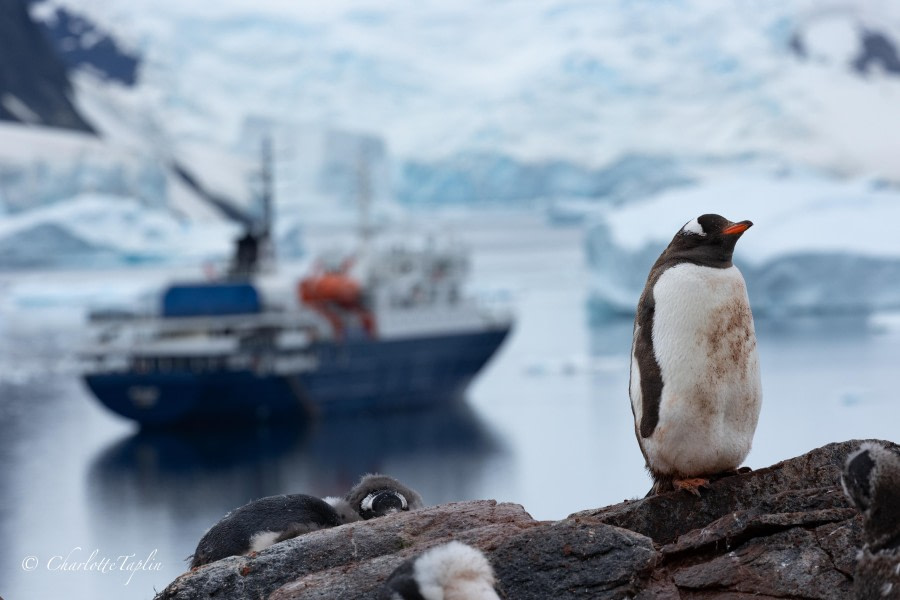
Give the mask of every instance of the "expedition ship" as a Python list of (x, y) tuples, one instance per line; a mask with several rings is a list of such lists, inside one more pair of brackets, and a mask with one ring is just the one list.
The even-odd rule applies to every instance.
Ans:
[[(455, 247), (391, 245), (367, 249), (357, 260), (319, 260), (313, 271), (297, 281), (296, 291), (288, 302), (267, 299), (258, 284), (260, 257), (269, 239), (271, 194), (264, 192), (263, 226), (248, 217), (227, 276), (217, 281), (172, 284), (161, 293), (156, 314), (94, 314), (92, 344), (82, 353), (86, 384), (101, 403), (114, 412), (148, 426), (309, 417), (321, 414), (380, 411), (448, 403), (460, 398), (467, 385), (495, 353), (511, 329), (512, 317), (485, 309), (465, 296), (463, 286), (469, 267), (467, 253)], [(208, 195), (190, 175), (182, 171), (183, 180)]]

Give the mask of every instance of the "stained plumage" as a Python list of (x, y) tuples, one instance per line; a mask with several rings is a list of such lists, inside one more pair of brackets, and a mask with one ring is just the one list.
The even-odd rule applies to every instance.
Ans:
[(900, 456), (878, 443), (863, 443), (858, 450), (849, 455), (844, 467), (841, 479), (845, 493), (850, 501), (862, 513), (865, 544), (858, 555), (856, 571), (854, 577), (854, 592), (857, 600), (871, 599), (900, 600)]
[(378, 600), (499, 600), (495, 587), (495, 577), (488, 559), (478, 550), (460, 542), (454, 541), (430, 549), (403, 564), (392, 573), (380, 589), (377, 596)]
[(638, 305), (635, 322), (629, 389), (637, 439), (654, 483), (651, 494), (682, 488), (696, 492), (696, 488), (706, 482), (708, 476), (735, 470), (749, 453), (761, 406), (761, 388), (755, 333), (744, 278), (731, 261), (736, 242), (752, 224), (749, 220), (735, 223), (718, 215), (706, 214), (688, 222), (680, 229), (652, 267)]
[(312, 531), (342, 524), (342, 520), (333, 507), (321, 499), (303, 494), (288, 494), (262, 498), (251, 502), (230, 512), (204, 534), (199, 542), (191, 561), (191, 569), (227, 557), (261, 550), (275, 543)]

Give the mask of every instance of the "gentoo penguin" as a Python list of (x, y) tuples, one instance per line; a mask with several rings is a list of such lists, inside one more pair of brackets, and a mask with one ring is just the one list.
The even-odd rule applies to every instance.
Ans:
[(432, 548), (404, 563), (391, 574), (379, 591), (377, 600), (500, 600), (495, 589), (495, 577), (489, 561), (479, 550), (457, 541), (451, 542)]
[(880, 444), (872, 443), (863, 443), (858, 450), (850, 454), (845, 464), (841, 479), (845, 493), (850, 501), (862, 513), (865, 543), (858, 555), (856, 571), (854, 577), (854, 592), (857, 600), (872, 599), (900, 600), (900, 456)]
[(378, 474), (368, 474), (363, 476), (358, 484), (352, 488), (345, 498), (350, 507), (357, 511), (361, 518), (366, 520), (396, 512), (420, 509), (424, 506), (421, 496), (416, 492), (390, 477)]
[(340, 525), (343, 521), (338, 512), (324, 500), (304, 494), (289, 494), (260, 498), (230, 512), (204, 534), (191, 558), (191, 569), (229, 556), (245, 554), (263, 549), (273, 544), (311, 531)]
[(715, 214), (705, 214), (684, 224), (654, 264), (638, 304), (634, 328), (629, 388), (636, 435), (654, 484), (649, 495), (682, 488), (697, 494), (697, 488), (709, 482), (707, 476), (735, 470), (749, 453), (761, 406), (761, 385), (754, 327), (744, 279), (731, 260), (736, 242), (752, 224), (749, 220), (735, 223)]

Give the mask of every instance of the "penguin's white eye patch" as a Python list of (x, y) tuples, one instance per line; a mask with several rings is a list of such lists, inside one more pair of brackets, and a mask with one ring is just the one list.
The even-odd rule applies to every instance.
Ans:
[(695, 218), (684, 225), (681, 232), (693, 234), (701, 236), (705, 236), (706, 234), (702, 226), (699, 222), (697, 218)]
[(371, 493), (364, 498), (360, 505), (361, 512), (366, 514), (373, 513), (378, 516), (395, 512), (408, 510), (408, 504), (404, 495), (396, 491), (392, 490), (380, 490)]

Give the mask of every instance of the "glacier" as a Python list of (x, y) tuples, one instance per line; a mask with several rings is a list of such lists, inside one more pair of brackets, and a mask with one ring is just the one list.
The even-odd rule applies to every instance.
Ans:
[(585, 251), (592, 275), (590, 299), (592, 319), (599, 320), (632, 315), (652, 264), (683, 224), (702, 213), (717, 213), (735, 221), (750, 219), (755, 225), (743, 235), (735, 251), (734, 262), (744, 275), (754, 315), (778, 318), (798, 314), (867, 314), (900, 309), (900, 238), (896, 234), (900, 213), (900, 187), (877, 179), (846, 180), (808, 174), (780, 177), (741, 177), (707, 182), (690, 188), (675, 190), (596, 216), (585, 239)]
[[(714, 1), (576, 3), (541, 0), (524, 9), (509, 3), (426, 1), (411, 7), (373, 6), (364, 0), (340, 0), (324, 6), (280, 0), (226, 0), (211, 9), (174, 0), (44, 0), (31, 10), (39, 19), (52, 20), (60, 6), (85, 17), (143, 59), (136, 83), (128, 88), (81, 70), (74, 77), (78, 106), (106, 137), (128, 137), (128, 144), (150, 146), (149, 155), (190, 143), (245, 155), (247, 121), (262, 118), (277, 124), (298, 122), (379, 139), (389, 155), (389, 195), (410, 206), (458, 203), (533, 202), (572, 196), (608, 200), (605, 172), (622, 170), (618, 162), (639, 158), (644, 179), (679, 180), (689, 176), (670, 166), (655, 170), (650, 162), (692, 157), (762, 155), (854, 176), (900, 177), (890, 141), (900, 135), (900, 122), (886, 117), (900, 101), (900, 80), (891, 62), (900, 36), (900, 7), (886, 0), (821, 9), (812, 0), (770, 1), (726, 6)], [(322, 170), (304, 195), (352, 187), (347, 170)], [(882, 58), (869, 51), (873, 34), (887, 47)], [(629, 196), (660, 191), (637, 186)], [(333, 195), (316, 194), (325, 202), (334, 202)], [(624, 190), (611, 187), (616, 200)]]
[(491, 152), (527, 163), (558, 159), (595, 169), (625, 155), (699, 155), (754, 152), (779, 155), (824, 167), (862, 171), (873, 166), (885, 174), (900, 174), (882, 152), (900, 125), (885, 117), (900, 98), (900, 84), (887, 59), (859, 71), (852, 66), (864, 58), (870, 31), (896, 46), (900, 36), (900, 7), (888, 0), (878, 0), (823, 9), (813, 0), (766, 0), (745, 5), (702, 0), (575, 3), (558, 0), (538, 0), (524, 9), (514, 3), (428, 0), (411, 7), (395, 5), (374, 6), (365, 0), (340, 0), (323, 5), (276, 0), (226, 0), (213, 9), (176, 0), (46, 0), (79, 11), (141, 53), (144, 58), (136, 91), (175, 140), (192, 139), (234, 148), (246, 117), (257, 114), (283, 121), (311, 122), (380, 136), (400, 161), (437, 163), (465, 153)]
[[(477, 210), (498, 204), (546, 208), (551, 221), (580, 224), (595, 214), (612, 216), (625, 206), (702, 192), (729, 177), (771, 178), (808, 169), (839, 193), (843, 179), (900, 178), (892, 146), (900, 131), (900, 121), (888, 117), (900, 103), (900, 80), (893, 65), (900, 33), (900, 6), (885, 0), (821, 9), (812, 0), (766, 0), (749, 5), (724, 5), (713, 1), (577, 3), (541, 0), (524, 9), (513, 4), (426, 0), (413, 7), (375, 6), (366, 0), (339, 0), (326, 5), (268, 0), (222, 0), (214, 9), (177, 0), (45, 0), (32, 4), (31, 14), (50, 23), (63, 7), (141, 60), (130, 86), (86, 68), (72, 73), (76, 104), (102, 135), (95, 137), (49, 133), (38, 128), (0, 126), (0, 248), (0, 266), (62, 266), (62, 254), (107, 265), (227, 256), (230, 239), (192, 244), (194, 227), (230, 231), (227, 221), (172, 178), (168, 167), (174, 159), (192, 168), (207, 187), (248, 207), (255, 193), (251, 184), (261, 131), (276, 131), (276, 196), (280, 247), (288, 257), (303, 254), (303, 230), (356, 219), (352, 200), (359, 192), (357, 157), (363, 151), (372, 166), (373, 220), (400, 222), (416, 211), (455, 205)], [(47, 209), (71, 203), (73, 212), (93, 210), (84, 198), (92, 195), (120, 211), (144, 211), (150, 221), (169, 213), (159, 238), (136, 232), (133, 243), (93, 236)], [(596, 304), (627, 312), (633, 287), (642, 283), (644, 258), (610, 249), (621, 260), (604, 266), (602, 225), (597, 223), (587, 246), (599, 280), (613, 278)], [(764, 281), (774, 298), (792, 270), (810, 270), (799, 249)], [(867, 270), (888, 259), (876, 252)], [(871, 51), (877, 37), (881, 54)]]

